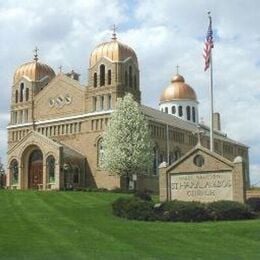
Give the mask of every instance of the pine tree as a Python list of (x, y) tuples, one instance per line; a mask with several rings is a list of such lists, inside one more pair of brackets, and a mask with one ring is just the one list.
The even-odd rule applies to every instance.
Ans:
[(117, 109), (113, 112), (106, 132), (104, 136), (104, 150), (103, 163), (102, 161), (103, 168), (111, 172), (130, 178), (134, 174), (141, 174), (149, 172), (151, 171), (153, 159), (151, 137), (147, 121), (142, 113), (141, 113), (139, 105), (133, 98), (132, 94), (127, 94), (124, 98), (119, 100), (117, 104)]

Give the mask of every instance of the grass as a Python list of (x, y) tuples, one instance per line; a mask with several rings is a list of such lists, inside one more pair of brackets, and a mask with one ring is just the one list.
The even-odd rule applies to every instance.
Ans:
[(78, 192), (54, 192), (12, 191), (0, 191), (0, 259), (103, 259), (247, 259), (260, 259), (260, 220), (197, 223), (166, 223), (129, 221), (112, 216), (110, 205), (112, 201), (123, 195), (110, 193)]

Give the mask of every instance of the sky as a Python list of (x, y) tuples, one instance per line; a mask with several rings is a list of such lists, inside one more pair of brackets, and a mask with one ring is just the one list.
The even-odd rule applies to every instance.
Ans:
[(0, 114), (0, 157), (6, 162), (7, 140), (7, 134), (6, 127), (9, 121), (9, 113), (12, 78), (16, 68), (33, 59), (33, 49), (38, 45), (40, 61), (49, 65), (58, 73), (58, 66), (63, 65), (63, 71), (68, 72), (73, 69), (81, 75), (81, 84), (86, 85), (89, 60), (90, 53), (99, 43), (110, 40), (112, 25), (116, 23), (118, 40), (132, 47), (138, 56), (141, 80), (140, 85), (142, 93), (142, 103), (157, 109), (161, 92), (169, 85), (171, 77), (176, 73), (176, 66), (179, 65), (179, 71), (184, 77), (186, 82), (193, 87), (197, 94), (200, 103), (199, 108), (200, 118), (207, 124), (209, 120), (209, 73), (203, 71), (204, 64), (202, 53), (208, 22), (207, 12), (211, 11), (213, 23), (214, 44), (213, 57), (214, 95), (214, 110), (220, 112), (222, 129), (229, 137), (249, 146), (251, 184), (260, 184), (260, 50), (260, 1), (256, 0), (192, 0), (142, 0), (138, 1), (102, 0), (0, 0), (0, 73), (1, 79)]

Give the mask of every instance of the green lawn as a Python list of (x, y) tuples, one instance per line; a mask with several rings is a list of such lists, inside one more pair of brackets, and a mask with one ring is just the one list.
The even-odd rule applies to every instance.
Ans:
[(129, 221), (112, 216), (110, 203), (121, 194), (81, 192), (66, 192), (0, 191), (0, 259), (7, 259), (141, 259), (260, 259), (260, 220), (228, 222), (188, 223), (169, 223)]

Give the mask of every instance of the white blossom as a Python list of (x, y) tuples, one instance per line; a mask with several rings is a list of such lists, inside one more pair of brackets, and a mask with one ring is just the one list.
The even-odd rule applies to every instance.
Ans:
[(149, 172), (151, 171), (153, 158), (151, 138), (150, 132), (147, 121), (141, 112), (138, 103), (133, 98), (132, 94), (128, 94), (122, 99), (118, 100), (117, 109), (113, 112), (107, 129), (104, 135), (104, 150), (103, 167), (109, 171), (121, 175), (130, 176), (133, 174), (141, 174)]

